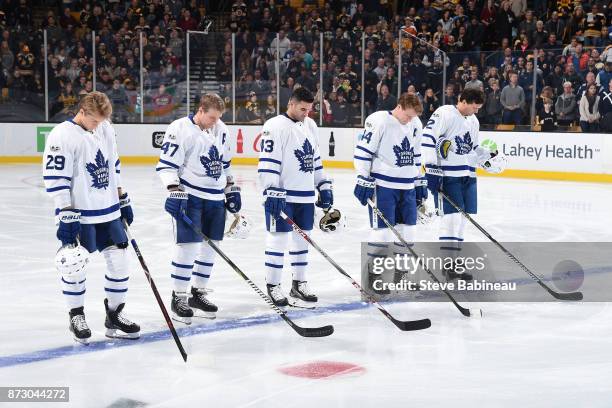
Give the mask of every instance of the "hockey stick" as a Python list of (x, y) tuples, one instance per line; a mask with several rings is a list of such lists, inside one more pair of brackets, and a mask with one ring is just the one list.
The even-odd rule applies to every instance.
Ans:
[(136, 242), (130, 232), (127, 222), (123, 219), (123, 224), (128, 238), (138, 258), (158, 304), (166, 321), (168, 327), (173, 337), (181, 355), (184, 361), (187, 362), (187, 355), (180, 340), (165, 306), (158, 291), (148, 268)]
[[(437, 284), (439, 284), (443, 291), (462, 314), (467, 317), (475, 317), (480, 318), (483, 314), (481, 309), (469, 309), (461, 306), (454, 298), (444, 287), (439, 280), (430, 269), (426, 267), (425, 263), (421, 261), (420, 264), (423, 270), (425, 270)], [(394, 234), (399, 240), (409, 251), (413, 257), (419, 259), (417, 254), (403, 238), (399, 233), (389, 222), (384, 216), (371, 199), (368, 199), (368, 204), (372, 209), (376, 216), (382, 220), (385, 224)]]
[(252, 281), (249, 278), (230, 258), (226, 256), (224, 252), (220, 250), (218, 246), (201, 231), (185, 213), (182, 214), (182, 220), (189, 225), (196, 234), (206, 241), (217, 254), (226, 261), (235, 272), (240, 275), (259, 296), (266, 301), (271, 308), (290, 326), (300, 335), (304, 337), (323, 337), (331, 335), (334, 331), (333, 325), (331, 325), (315, 328), (301, 327), (296, 324), (287, 316), (285, 312), (275, 305), (273, 301)]
[(511, 253), (488, 233), (484, 228), (480, 225), (467, 213), (461, 208), (441, 189), (438, 192), (458, 211), (488, 238), (492, 242), (513, 261), (521, 267), (529, 276), (552, 296), (557, 299), (562, 300), (567, 300), (578, 301), (583, 299), (583, 295), (581, 292), (561, 293), (554, 291), (548, 286), (536, 275), (531, 271)]
[(362, 293), (372, 303), (377, 307), (379, 311), (395, 324), (401, 331), (409, 331), (425, 329), (431, 327), (431, 321), (428, 319), (424, 319), (412, 321), (401, 321), (396, 319), (381, 305), (371, 296), (346, 272), (326, 253), (291, 219), (282, 211), (280, 215), (293, 229), (298, 234), (312, 246), (328, 261), (344, 276), (350, 281), (352, 285)]

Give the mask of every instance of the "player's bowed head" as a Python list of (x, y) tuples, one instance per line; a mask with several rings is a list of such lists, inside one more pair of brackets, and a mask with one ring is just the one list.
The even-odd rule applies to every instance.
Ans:
[(459, 96), (459, 100), (457, 104), (457, 108), (460, 113), (465, 117), (470, 116), (477, 113), (482, 106), (484, 102), (484, 92), (479, 89), (472, 88), (468, 88), (463, 90)]
[(405, 125), (421, 114), (423, 111), (422, 103), (416, 94), (403, 93), (398, 100), (398, 104), (391, 113), (402, 125)]
[(198, 109), (194, 115), (193, 118), (194, 123), (199, 126), (202, 130), (211, 129), (219, 121), (225, 110), (225, 104), (222, 98), (218, 95), (214, 93), (209, 93), (202, 95)]
[(79, 110), (73, 121), (87, 131), (92, 132), (104, 121), (109, 119), (112, 114), (112, 105), (107, 95), (101, 92), (95, 91), (89, 93), (84, 96), (79, 103)]
[(287, 112), (287, 115), (293, 120), (301, 122), (307, 117), (312, 108), (314, 101), (314, 97), (311, 92), (307, 89), (303, 87), (299, 87), (293, 91), (292, 95), (289, 100)]

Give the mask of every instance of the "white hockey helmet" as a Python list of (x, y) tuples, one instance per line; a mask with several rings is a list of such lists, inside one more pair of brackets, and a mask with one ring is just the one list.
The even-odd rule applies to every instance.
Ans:
[(252, 227), (250, 220), (243, 215), (235, 213), (237, 214), (233, 214), (234, 219), (230, 226), (229, 230), (225, 233), (225, 237), (229, 238), (238, 239), (246, 239), (250, 235), (250, 231)]
[(324, 212), (319, 221), (319, 228), (324, 232), (331, 233), (335, 233), (345, 229), (347, 225), (347, 221), (345, 216), (341, 214), (339, 210), (335, 208), (331, 208)]
[(59, 273), (63, 276), (80, 275), (84, 274), (86, 266), (89, 261), (89, 253), (82, 245), (68, 244), (59, 248), (55, 257), (55, 266)]

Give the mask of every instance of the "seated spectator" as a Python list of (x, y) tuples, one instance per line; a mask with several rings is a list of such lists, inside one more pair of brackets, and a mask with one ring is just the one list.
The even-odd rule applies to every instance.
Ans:
[(378, 99), (376, 105), (376, 111), (387, 110), (389, 111), (394, 109), (397, 104), (397, 100), (395, 96), (391, 94), (389, 88), (385, 83), (380, 86), (380, 91)]
[(580, 121), (580, 126), (583, 132), (597, 132), (599, 129), (599, 118), (600, 120), (599, 105), (600, 97), (597, 91), (597, 85), (593, 83), (588, 86), (585, 94), (581, 98), (579, 103)]
[(585, 94), (587, 90), (590, 85), (595, 85), (597, 89), (597, 93), (599, 94), (601, 90), (601, 88), (596, 84), (595, 79), (595, 74), (591, 72), (588, 72), (585, 77), (586, 82), (581, 84), (576, 93), (578, 99), (579, 98), (580, 99)]
[(545, 97), (543, 100), (543, 106), (542, 110), (538, 115), (538, 120), (541, 126), (541, 131), (545, 131), (548, 132), (557, 130), (557, 125), (556, 116), (553, 107), (552, 99)]
[(251, 91), (248, 96), (248, 98), (244, 106), (241, 106), (238, 111), (237, 117), (237, 121), (244, 123), (253, 124), (262, 124), (262, 115), (257, 96), (255, 92)]
[(525, 94), (523, 88), (518, 85), (518, 75), (513, 71), (509, 76), (510, 83), (501, 90), (500, 101), (504, 108), (502, 119), (502, 123), (509, 124), (520, 125), (522, 121), (522, 114), (523, 116), (522, 108), (525, 103)]
[[(603, 88), (607, 84), (609, 83), (610, 79), (612, 79), (612, 54), (611, 52), (610, 59), (606, 62), (604, 70), (600, 71), (596, 78), (596, 83)], [(610, 48), (612, 51), (612, 46)]]
[(563, 84), (563, 92), (557, 99), (555, 106), (555, 112), (557, 115), (559, 125), (568, 126), (572, 124), (577, 118), (577, 108), (576, 97), (572, 90), (572, 83), (568, 81)]
[(608, 88), (600, 92), (600, 98), (599, 111), (601, 119), (600, 120), (600, 127), (603, 131), (612, 132), (612, 77), (608, 83)]

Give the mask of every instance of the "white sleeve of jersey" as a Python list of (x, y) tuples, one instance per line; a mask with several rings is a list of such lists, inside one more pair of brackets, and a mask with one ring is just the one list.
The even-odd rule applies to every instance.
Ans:
[(315, 185), (317, 190), (326, 190), (332, 188), (332, 184), (331, 180), (324, 171), (320, 151), (320, 147), (318, 137), (318, 127), (313, 122), (313, 132), (315, 136), (314, 155), (314, 179)]
[(111, 123), (107, 121), (106, 124), (106, 131), (111, 135), (112, 141), (112, 155), (111, 159), (114, 164), (115, 172), (115, 177), (117, 181), (117, 187), (122, 189), (122, 182), (120, 172), (121, 174), (121, 164), (118, 152), (116, 137), (116, 132), (114, 128)]
[(481, 147), (479, 144), (479, 123), (476, 117), (472, 117), (472, 131), (473, 135), (472, 138), (474, 146), (473, 150), (470, 154), (473, 156), (472, 161), (475, 166), (478, 166), (491, 158), (491, 155), (489, 149)]
[(380, 119), (376, 120), (371, 115), (366, 119), (365, 128), (360, 135), (355, 149), (354, 158), (354, 166), (358, 175), (365, 177), (369, 177), (373, 161), (379, 146), (382, 135), (384, 133), (385, 125)]
[(423, 128), (421, 120), (416, 116), (412, 121), (414, 127), (416, 131), (415, 135), (416, 135), (415, 139), (414, 148), (414, 158), (415, 166), (419, 167), (423, 164), (422, 155), (423, 132)]
[(233, 152), (231, 148), (231, 144), (229, 140), (229, 135), (230, 135), (228, 127), (222, 122), (220, 122), (221, 131), (223, 140), (222, 139), (223, 145), (223, 164), (224, 172), (228, 181), (232, 179), (231, 168), (231, 161), (233, 157)]
[(283, 155), (283, 151), (282, 140), (280, 136), (280, 129), (276, 129), (273, 125), (276, 121), (272, 120), (265, 123), (263, 127), (262, 134), (260, 141), (260, 149), (258, 167), (258, 177), (260, 188), (264, 191), (269, 187), (279, 187)]
[(422, 163), (427, 164), (437, 164), (437, 156), (436, 146), (439, 139), (445, 137), (447, 128), (446, 123), (448, 119), (445, 111), (442, 106), (434, 112), (423, 129), (422, 146)]
[(187, 135), (181, 134), (179, 122), (175, 121), (169, 125), (165, 133), (161, 149), (160, 158), (156, 170), (164, 186), (176, 185), (180, 184), (178, 172), (180, 168), (184, 165), (187, 137)]
[(56, 208), (61, 209), (71, 207), (72, 203), (71, 194), (71, 188), (73, 175), (74, 151), (73, 147), (66, 134), (62, 134), (61, 131), (67, 129), (61, 125), (54, 128), (50, 133), (47, 139), (43, 159), (43, 178), (46, 190), (53, 199)]

